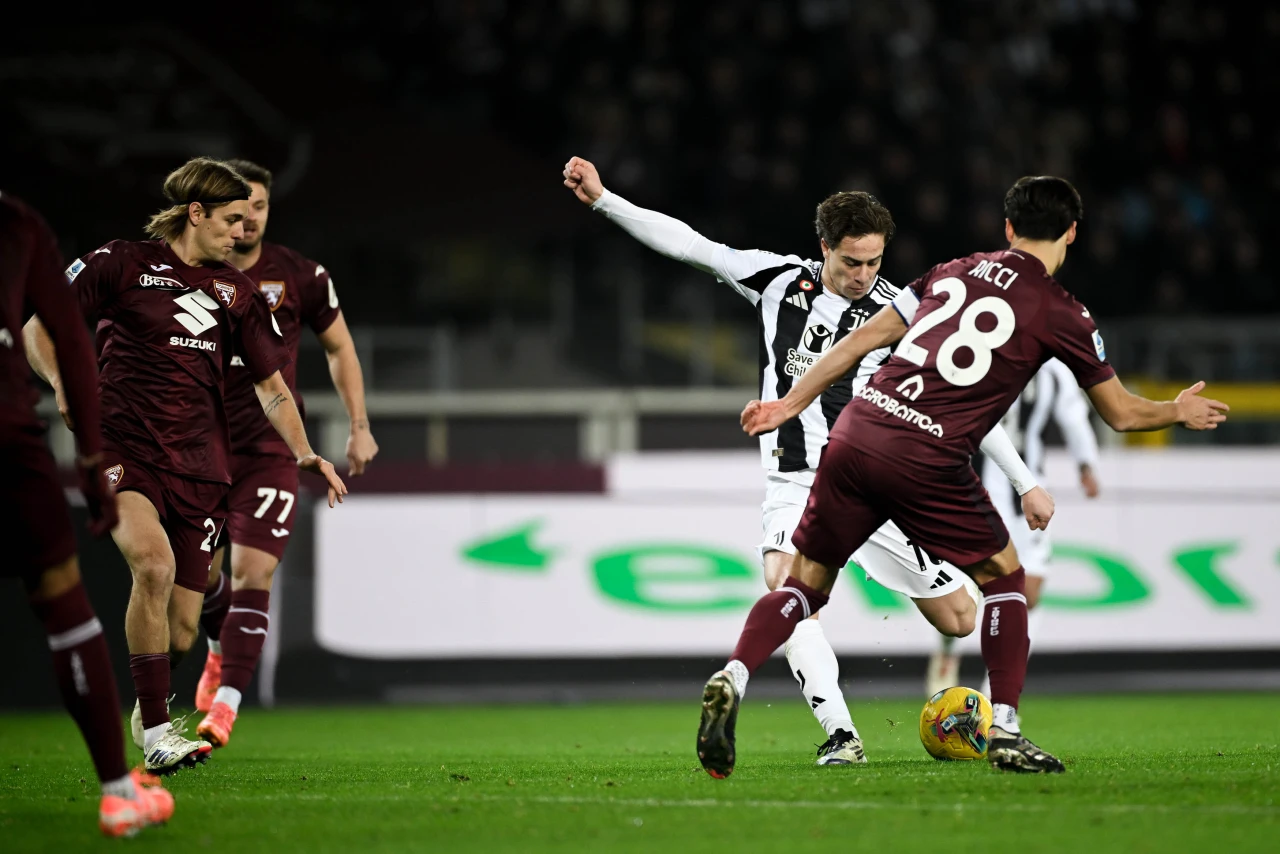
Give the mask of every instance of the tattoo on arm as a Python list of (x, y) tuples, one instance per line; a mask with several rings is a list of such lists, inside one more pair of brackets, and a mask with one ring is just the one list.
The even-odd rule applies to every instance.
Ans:
[(264, 413), (269, 416), (284, 402), (288, 399), (284, 394), (277, 394), (264, 408)]
[(369, 423), (367, 419), (358, 419), (351, 422), (351, 427), (354, 429), (368, 429)]

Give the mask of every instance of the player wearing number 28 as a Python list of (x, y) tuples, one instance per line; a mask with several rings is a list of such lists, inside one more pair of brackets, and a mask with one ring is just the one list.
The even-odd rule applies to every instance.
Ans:
[[(226, 378), (226, 410), (231, 429), (231, 488), (228, 501), (227, 536), (213, 559), (201, 620), (210, 646), (196, 694), (195, 708), (207, 714), (196, 730), (217, 748), (228, 745), (244, 691), (248, 688), (270, 631), (269, 601), (274, 575), (293, 531), (299, 476), (291, 451), (264, 415), (254, 389), (251, 365), (240, 356), (234, 357)], [(270, 210), (271, 172), (251, 161), (233, 160), (228, 163), (248, 181), (251, 191), (242, 235), (227, 260), (245, 275), (266, 300), (293, 361), (281, 371), (301, 411), (305, 412), (296, 385), (296, 365), (303, 325), (310, 327), (326, 351), (334, 384), (347, 409), (351, 426), (346, 448), (350, 474), (359, 476), (378, 450), (369, 428), (360, 363), (338, 299), (336, 287), (327, 268), (290, 249), (263, 241)], [(231, 579), (222, 572), (225, 541), (230, 543)]]
[[(152, 217), (147, 228), (154, 242), (112, 241), (69, 266), (67, 278), (86, 318), (96, 323), (104, 445), (103, 472), (117, 489), (120, 521), (112, 534), (134, 577), (126, 619), (126, 633), (141, 722), (141, 741), (149, 771), (169, 773), (207, 758), (211, 744), (184, 738), (181, 721), (170, 722), (167, 706), (171, 669), (194, 641), (213, 551), (226, 518), (230, 442), (222, 386), (234, 352), (243, 355), (266, 416), (288, 444), (299, 466), (327, 478), (330, 504), (347, 491), (330, 464), (312, 451), (296, 406), (280, 372), (290, 358), (263, 294), (225, 260), (242, 233), (251, 188), (239, 174), (222, 162), (197, 157), (169, 175), (163, 187), (171, 206)], [(53, 344), (36, 319), (31, 320), (29, 356), (37, 372), (54, 386), (64, 410)]]
[(870, 351), (897, 342), (895, 353), (844, 409), (831, 433), (806, 509), (792, 540), (797, 550), (786, 584), (756, 602), (726, 668), (710, 678), (704, 692), (697, 753), (712, 776), (727, 776), (735, 761), (734, 727), (742, 684), (790, 635), (796, 623), (825, 605), (841, 565), (888, 519), (928, 553), (958, 566), (980, 584), (985, 606), (978, 630), (990, 676), (994, 721), (987, 757), (997, 768), (1020, 771), (1062, 771), (1062, 764), (1021, 735), (1016, 712), (1025, 675), (1028, 645), (1024, 571), (1006, 528), (969, 462), (979, 440), (997, 423), (1042, 364), (1055, 356), (1069, 368), (1104, 420), (1116, 431), (1156, 430), (1178, 424), (1194, 429), (1212, 429), (1225, 418), (1226, 405), (1198, 396), (1199, 383), (1169, 402), (1152, 402), (1127, 392), (1106, 360), (1104, 346), (1089, 312), (1054, 280), (1084, 214), (1079, 195), (1067, 181), (1050, 176), (1019, 179), (1005, 197), (1007, 250), (981, 253), (939, 265), (901, 291), (892, 304), (829, 350), (781, 400), (749, 403), (742, 416), (743, 427), (754, 436), (774, 429), (800, 412), (828, 385)]

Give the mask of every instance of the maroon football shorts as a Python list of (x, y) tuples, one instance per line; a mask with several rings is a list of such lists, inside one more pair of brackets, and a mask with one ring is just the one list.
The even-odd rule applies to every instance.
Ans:
[(237, 455), (232, 458), (232, 484), (229, 501), (228, 533), (231, 543), (261, 550), (280, 560), (288, 543), (294, 522), (299, 481), (299, 470), (293, 458), (273, 456)]
[(186, 478), (131, 459), (116, 448), (107, 445), (104, 451), (103, 470), (108, 480), (115, 486), (116, 492), (135, 491), (146, 497), (156, 509), (175, 558), (175, 585), (202, 593), (206, 590), (213, 553), (225, 524), (228, 488), (226, 484)]
[(5, 482), (0, 489), (0, 527), (7, 553), (0, 565), (0, 577), (21, 577), (30, 588), (44, 571), (62, 563), (76, 554), (76, 543), (69, 510), (59, 479), (56, 464), (44, 441), (42, 427), (6, 425), (0, 428), (0, 459)]
[(828, 566), (843, 566), (855, 550), (887, 520), (892, 519), (914, 544), (930, 556), (963, 567), (980, 562), (1004, 550), (1010, 535), (971, 465), (949, 470), (909, 467), (874, 457), (849, 444), (834, 440), (827, 444), (801, 521), (791, 540), (802, 555)]

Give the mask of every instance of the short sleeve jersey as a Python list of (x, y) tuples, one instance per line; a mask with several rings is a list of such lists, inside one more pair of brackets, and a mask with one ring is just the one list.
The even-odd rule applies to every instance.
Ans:
[(1088, 310), (1059, 285), (1035, 256), (1013, 250), (975, 254), (937, 266), (903, 290), (893, 304), (909, 325), (893, 356), (855, 396), (832, 431), (832, 439), (856, 445), (867, 453), (915, 467), (950, 468), (967, 464), (981, 439), (994, 427), (1045, 361), (1056, 356), (1068, 367), (1081, 387), (1088, 388), (1116, 375), (1106, 360), (1104, 345)]
[[(324, 267), (292, 250), (276, 244), (264, 243), (259, 261), (243, 272), (264, 297), (282, 334), (284, 344), (293, 360), (281, 372), (294, 397), (300, 413), (306, 414), (296, 385), (297, 371), (296, 365), (303, 324), (318, 335), (328, 329), (341, 313), (332, 278)], [(226, 400), (233, 454), (294, 456), (265, 416), (256, 395), (247, 362), (236, 354), (226, 380)]]
[(11, 195), (0, 195), (0, 422), (11, 424), (37, 424), (38, 420), (34, 407), (39, 398), (23, 348), (22, 329), (33, 310), (28, 294), (31, 288), (61, 289), (62, 260), (52, 233), (39, 214)]
[(156, 467), (192, 479), (230, 483), (228, 423), (223, 398), (224, 379), (234, 352), (241, 353), (253, 379), (265, 379), (289, 363), (289, 355), (265, 298), (237, 269), (220, 263), (189, 267), (163, 241), (114, 241), (72, 263), (65, 271), (86, 317), (96, 323), (104, 440), (128, 455)]

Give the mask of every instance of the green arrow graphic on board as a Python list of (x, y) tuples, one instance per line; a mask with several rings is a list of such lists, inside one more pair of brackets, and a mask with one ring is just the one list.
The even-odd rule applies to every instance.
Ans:
[(541, 526), (541, 521), (533, 521), (513, 530), (479, 540), (464, 547), (462, 553), (464, 558), (473, 562), (510, 569), (539, 571), (547, 568), (554, 555), (554, 550), (540, 550), (534, 547), (531, 540)]

